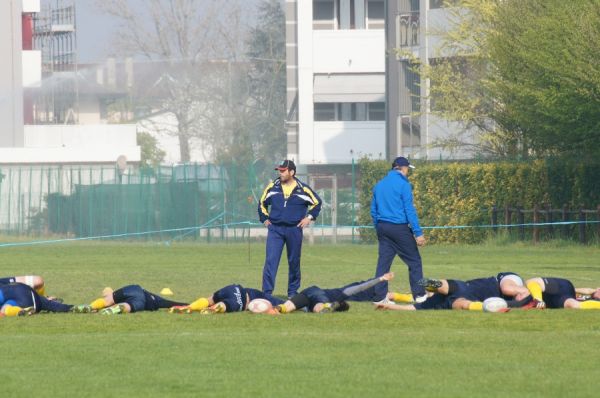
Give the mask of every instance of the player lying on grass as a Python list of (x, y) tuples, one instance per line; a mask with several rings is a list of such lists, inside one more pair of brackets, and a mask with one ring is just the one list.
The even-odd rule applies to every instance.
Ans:
[(280, 299), (256, 289), (250, 288), (246, 288), (238, 284), (232, 284), (218, 290), (208, 297), (202, 297), (196, 300), (189, 305), (179, 306), (175, 306), (168, 311), (172, 313), (191, 313), (197, 311), (205, 314), (210, 313), (214, 313), (237, 312), (246, 310), (249, 302), (255, 299), (266, 299), (273, 305), (277, 305), (284, 302)]
[[(493, 277), (481, 278), (465, 281), (450, 279), (423, 279), (418, 282), (433, 294), (425, 302), (406, 305), (402, 305), (389, 303), (385, 304), (379, 304), (376, 308), (396, 310), (435, 310), (448, 309), (481, 311), (483, 307), (483, 301), (492, 297), (500, 297), (506, 299), (510, 307), (532, 308), (538, 304), (524, 285), (522, 278), (513, 272), (505, 272)], [(404, 295), (400, 295), (396, 293), (392, 293), (387, 295), (391, 300), (404, 299)]]
[(347, 311), (349, 308), (347, 301), (351, 299), (353, 295), (359, 294), (369, 289), (373, 289), (379, 283), (392, 280), (394, 277), (394, 272), (389, 272), (380, 277), (373, 278), (366, 281), (352, 283), (340, 288), (330, 289), (323, 289), (317, 286), (312, 286), (304, 290), (291, 298), (284, 303), (275, 307), (275, 310), (280, 313), (288, 313), (305, 308), (312, 312), (318, 313)]
[(177, 302), (166, 299), (154, 293), (149, 292), (138, 285), (128, 285), (114, 291), (109, 288), (103, 290), (102, 297), (95, 300), (89, 305), (82, 305), (74, 306), (72, 311), (79, 313), (89, 313), (99, 311), (100, 314), (108, 315), (144, 311), (155, 311), (162, 308), (168, 308), (178, 305), (187, 305), (187, 303)]
[(40, 295), (45, 296), (45, 290), (44, 281), (41, 276), (33, 275), (27, 275), (25, 276), (18, 276), (6, 277), (0, 278), (0, 285), (6, 285), (12, 283), (20, 283), (25, 284), (29, 286), (33, 289)]
[(65, 304), (52, 300), (40, 295), (28, 285), (20, 283), (11, 283), (9, 284), (0, 285), (0, 313), (7, 316), (11, 316), (32, 315), (41, 311), (58, 312), (67, 312), (74, 306)]
[[(571, 281), (561, 278), (538, 277), (527, 280), (527, 287), (531, 292), (534, 298), (543, 304), (540, 305), (554, 309), (558, 308), (579, 309), (600, 309), (600, 289), (583, 288), (575, 289)], [(589, 299), (581, 301), (576, 298), (578, 293), (582, 295), (587, 295)]]

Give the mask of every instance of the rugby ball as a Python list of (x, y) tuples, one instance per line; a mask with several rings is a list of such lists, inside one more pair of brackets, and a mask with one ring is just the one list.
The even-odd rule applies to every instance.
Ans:
[(252, 312), (253, 313), (265, 313), (269, 312), (273, 308), (271, 303), (268, 300), (264, 299), (258, 298), (249, 302), (247, 306), (248, 311)]
[(490, 312), (494, 313), (496, 312), (500, 312), (508, 308), (508, 306), (507, 302), (503, 299), (499, 297), (492, 297), (483, 301), (483, 311), (486, 312)]

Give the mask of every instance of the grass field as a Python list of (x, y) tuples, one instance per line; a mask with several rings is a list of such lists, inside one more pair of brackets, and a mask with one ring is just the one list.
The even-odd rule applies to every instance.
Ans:
[[(50, 314), (0, 320), (1, 397), (176, 397), (243, 396), (268, 397), (381, 397), (428, 396), (432, 397), (511, 396), (578, 397), (597, 396), (600, 386), (600, 312), (553, 310), (494, 314), (450, 311), (397, 313), (374, 311), (369, 304), (354, 304), (348, 313), (319, 315), (299, 313), (278, 317), (260, 316), (247, 313), (209, 316), (144, 313), (107, 317), (98, 315)], [(0, 276), (35, 273), (45, 277), (48, 293), (62, 297), (68, 303), (88, 303), (107, 285), (115, 288), (135, 282), (154, 292), (169, 286), (175, 293), (174, 299), (191, 300), (235, 281), (250, 287), (260, 287), (264, 247), (260, 243), (223, 245), (178, 244), (166, 247), (158, 244), (72, 243), (73, 244), (0, 249)], [(426, 276), (468, 279), (510, 270), (526, 276), (565, 276), (580, 286), (600, 286), (600, 248), (556, 243), (536, 247), (519, 245), (429, 246), (422, 250)], [(305, 246), (303, 253), (303, 286), (335, 287), (372, 276), (376, 264), (376, 245)], [(395, 290), (408, 291), (406, 266), (397, 259), (393, 267), (398, 277), (390, 286)], [(284, 294), (287, 280), (286, 263), (282, 262), (277, 293)]]

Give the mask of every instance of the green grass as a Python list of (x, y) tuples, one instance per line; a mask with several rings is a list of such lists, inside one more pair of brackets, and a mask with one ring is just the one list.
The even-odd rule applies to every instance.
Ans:
[[(97, 315), (48, 314), (0, 320), (1, 397), (174, 397), (245, 396), (268, 397), (306, 396), (337, 397), (437, 396), (452, 397), (479, 396), (596, 396), (600, 386), (597, 368), (600, 357), (600, 312), (555, 310), (492, 314), (448, 311), (399, 313), (374, 311), (367, 303), (353, 304), (349, 313), (319, 315), (298, 313), (279, 317), (258, 316), (246, 313), (210, 316), (143, 313), (109, 317)], [(77, 243), (62, 245), (0, 249), (1, 276), (36, 273), (45, 276), (48, 292), (64, 298), (66, 302), (80, 303), (92, 301), (106, 285), (115, 288), (137, 282), (153, 292), (169, 286), (175, 293), (174, 299), (191, 300), (235, 281), (250, 287), (260, 287), (264, 245), (210, 245), (177, 244), (168, 247), (156, 244)], [(516, 244), (469, 246), (429, 246), (422, 250), (426, 276), (468, 279), (511, 270), (528, 277), (539, 275), (568, 277), (580, 286), (600, 286), (600, 248), (552, 243), (536, 247)], [(303, 286), (335, 287), (371, 276), (375, 269), (377, 246), (357, 245), (305, 245), (302, 258)], [(406, 267), (397, 259), (393, 267), (398, 277), (390, 286), (395, 290), (408, 291)], [(284, 295), (287, 277), (285, 259), (280, 270), (277, 293)]]

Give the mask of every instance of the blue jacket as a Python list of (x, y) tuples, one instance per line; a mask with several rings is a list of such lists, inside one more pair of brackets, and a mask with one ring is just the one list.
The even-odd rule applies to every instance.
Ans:
[(278, 178), (267, 185), (262, 195), (258, 204), (258, 215), (262, 224), (268, 219), (275, 225), (280, 225), (295, 226), (310, 213), (314, 221), (318, 217), (321, 207), (321, 199), (309, 186), (294, 178), (297, 185), (287, 199), (284, 196), (280, 179)]
[(386, 176), (375, 185), (373, 192), (373, 198), (371, 204), (371, 215), (375, 226), (379, 221), (383, 221), (396, 224), (410, 224), (415, 238), (424, 234), (419, 225), (417, 214), (413, 204), (412, 188), (407, 178), (397, 170), (391, 170)]

